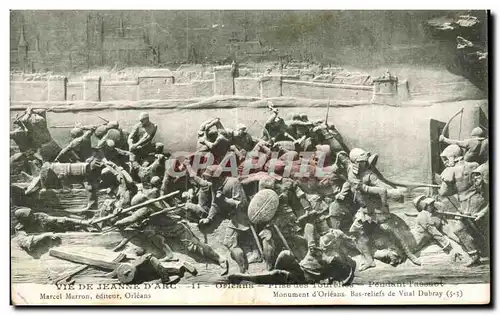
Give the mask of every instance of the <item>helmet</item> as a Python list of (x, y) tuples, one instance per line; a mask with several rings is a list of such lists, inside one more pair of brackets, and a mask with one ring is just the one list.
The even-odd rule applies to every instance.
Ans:
[(97, 138), (102, 138), (105, 134), (106, 136), (107, 130), (106, 126), (102, 125), (101, 125), (97, 127), (94, 133)]
[(421, 196), (417, 196), (413, 201), (413, 203), (415, 207), (419, 212), (426, 209), (427, 206), (432, 204), (436, 201), (432, 198), (428, 197), (425, 195), (419, 195)]
[(236, 130), (242, 131), (246, 131), (247, 130), (247, 126), (244, 124), (240, 123), (236, 125)]
[(480, 127), (475, 127), (471, 132), (471, 136), (476, 137), (484, 137), (484, 130)]
[(162, 183), (162, 181), (160, 177), (159, 176), (155, 176), (151, 179), (150, 183), (152, 187), (159, 187)]
[(292, 116), (292, 120), (300, 120), (301, 117), (300, 114), (296, 113), (295, 112)]
[(303, 113), (300, 114), (300, 119), (304, 121), (308, 121), (308, 118), (307, 114)]
[(164, 145), (164, 144), (160, 142), (156, 142), (155, 145), (155, 149), (158, 151), (163, 151)]
[(477, 167), (472, 173), (473, 174), (480, 174), (482, 177), (484, 183), (488, 184), (489, 182), (489, 165), (488, 163), (484, 163)]
[(214, 129), (212, 129), (208, 131), (207, 135), (209, 139), (213, 139), (217, 137), (218, 135), (218, 131)]
[(28, 218), (30, 215), (32, 210), (31, 209), (26, 207), (22, 207), (22, 208), (17, 209), (14, 214), (17, 219), (19, 220)]
[(275, 183), (275, 179), (271, 177), (265, 177), (267, 178), (263, 178), (259, 181), (258, 188), (259, 186), (259, 190), (268, 189), (274, 190)]
[(350, 160), (354, 163), (364, 161), (368, 162), (369, 157), (369, 153), (362, 149), (358, 148), (355, 148), (350, 151), (349, 156)]
[(441, 158), (443, 162), (446, 166), (452, 166), (458, 161), (462, 159), (463, 155), (462, 150), (459, 146), (455, 144), (450, 144), (452, 145), (447, 146), (440, 155)]
[(115, 129), (119, 128), (119, 124), (118, 121), (109, 121), (107, 125), (108, 125), (108, 127)]
[(141, 114), (140, 112), (139, 119), (141, 121), (145, 119), (149, 119), (149, 114), (146, 112), (142, 112)]
[(222, 170), (220, 166), (216, 165), (212, 165), (207, 167), (202, 175), (202, 176), (211, 177), (209, 178), (219, 177), (222, 172)]
[(77, 127), (73, 128), (70, 132), (70, 134), (72, 138), (76, 138), (82, 136), (83, 134), (83, 130), (80, 128)]
[(348, 163), (349, 158), (348, 154), (344, 151), (339, 151), (338, 153), (337, 151), (336, 158), (334, 164), (337, 164), (337, 166), (339, 162), (343, 165), (345, 166), (345, 163)]
[(106, 141), (106, 145), (110, 148), (114, 148), (115, 146), (115, 142), (113, 140), (109, 139), (107, 140)]

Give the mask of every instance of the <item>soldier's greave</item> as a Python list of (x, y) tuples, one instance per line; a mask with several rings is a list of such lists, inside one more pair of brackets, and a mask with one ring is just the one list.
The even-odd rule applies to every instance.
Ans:
[(367, 263), (369, 263), (373, 262), (373, 257), (369, 239), (365, 232), (361, 232), (357, 233), (358, 238), (357, 241), (357, 247), (360, 252), (365, 259)]
[(268, 270), (272, 270), (274, 267), (276, 249), (274, 240), (272, 238), (268, 240), (263, 238), (262, 243), (263, 257), (266, 264), (267, 271)]
[(194, 253), (202, 256), (208, 259), (217, 264), (220, 264), (223, 260), (219, 255), (212, 247), (207, 244), (203, 243), (200, 242), (197, 246), (188, 246)]
[(379, 225), (382, 230), (394, 236), (403, 250), (404, 252), (412, 261), (416, 259), (416, 258), (409, 246), (406, 242), (403, 236), (399, 234), (397, 229), (394, 229), (392, 225), (387, 222), (384, 222)]
[(98, 207), (98, 194), (97, 196), (98, 188), (98, 183), (96, 183), (90, 182), (88, 188), (87, 188), (89, 192), (88, 201), (87, 205), (88, 209), (95, 209), (95, 211)]
[(477, 248), (474, 242), (474, 239), (467, 230), (463, 223), (460, 223), (459, 227), (455, 232), (455, 233), (458, 237), (463, 247), (467, 252), (469, 255), (476, 254), (477, 254)]
[(307, 223), (304, 228), (304, 237), (307, 242), (309, 248), (310, 247), (314, 247), (317, 245), (316, 242), (314, 235), (315, 231), (314, 225), (310, 223)]
[(247, 258), (243, 250), (239, 247), (232, 247), (234, 248), (230, 248), (230, 250), (231, 258), (236, 261), (239, 267), (241, 273), (245, 273), (248, 269), (248, 263)]

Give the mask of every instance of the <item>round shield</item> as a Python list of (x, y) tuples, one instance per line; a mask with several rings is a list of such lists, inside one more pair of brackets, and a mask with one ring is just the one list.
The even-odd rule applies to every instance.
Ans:
[(250, 220), (253, 224), (258, 225), (267, 223), (271, 221), (275, 215), (277, 211), (279, 203), (279, 198), (276, 192), (270, 189), (263, 189), (258, 192), (251, 200), (248, 209), (248, 216)]

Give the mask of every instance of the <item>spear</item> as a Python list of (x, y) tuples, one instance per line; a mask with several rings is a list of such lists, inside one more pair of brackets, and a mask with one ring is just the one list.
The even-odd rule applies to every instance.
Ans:
[(105, 122), (105, 123), (109, 123), (109, 120), (106, 119), (98, 115), (96, 116)]
[[(153, 199), (148, 200), (144, 202), (130, 207), (125, 209), (118, 213), (108, 215), (108, 216), (103, 217), (96, 220), (92, 221), (92, 224), (96, 224), (110, 219), (120, 214), (126, 213), (146, 206), (166, 199), (175, 195), (179, 193), (179, 191), (176, 191), (169, 194)], [(172, 207), (172, 209), (178, 208), (176, 207)]]
[(328, 100), (327, 110), (325, 120), (325, 125), (328, 126), (329, 108), (330, 110), (330, 97)]

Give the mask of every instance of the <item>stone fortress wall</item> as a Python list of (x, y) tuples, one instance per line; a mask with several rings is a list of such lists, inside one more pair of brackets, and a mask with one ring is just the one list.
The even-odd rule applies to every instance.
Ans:
[(356, 79), (339, 83), (330, 83), (306, 80), (298, 75), (278, 74), (273, 73), (265, 74), (253, 74), (245, 76), (233, 76), (231, 66), (219, 66), (213, 68), (213, 79), (193, 80), (183, 83), (178, 83), (173, 72), (167, 69), (148, 69), (141, 71), (136, 79), (123, 81), (113, 81), (103, 80), (98, 76), (87, 76), (79, 81), (71, 81), (60, 75), (12, 75), (10, 85), (10, 102), (37, 101), (57, 101), (90, 101), (94, 102), (181, 99), (205, 98), (218, 95), (231, 95), (260, 98), (277, 97), (289, 97), (331, 100), (380, 103), (394, 105), (398, 101), (409, 101), (409, 89), (406, 81), (398, 82), (396, 77), (381, 79), (375, 79), (367, 83)]

